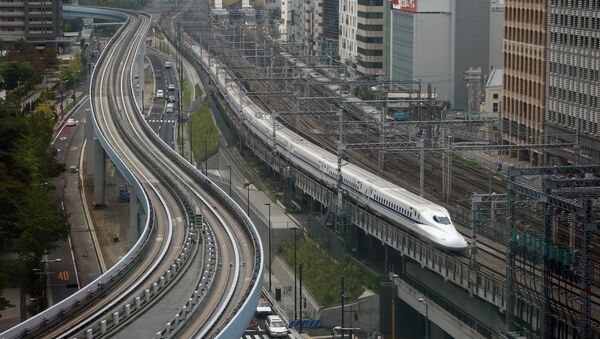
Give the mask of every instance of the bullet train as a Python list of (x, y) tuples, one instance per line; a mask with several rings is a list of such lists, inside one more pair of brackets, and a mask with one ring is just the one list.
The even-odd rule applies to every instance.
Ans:
[[(462, 235), (456, 230), (446, 209), (353, 164), (346, 164), (341, 169), (343, 188), (355, 201), (420, 236), (440, 248), (452, 251), (460, 251), (466, 249), (468, 245)], [(298, 167), (303, 169), (329, 186), (334, 188), (337, 184), (337, 156), (306, 140), (294, 132), (273, 121), (270, 115), (240, 93), (240, 87), (233, 82), (225, 80), (224, 72), (217, 72), (220, 63), (212, 58), (209, 71), (212, 79), (217, 82), (222, 94), (229, 99), (232, 106), (247, 127), (267, 144), (272, 146), (275, 139), (277, 152)], [(209, 69), (207, 55), (204, 50), (201, 55), (199, 46), (194, 46), (192, 49), (197, 58), (202, 61), (205, 69)], [(273, 139), (273, 127), (277, 131)]]

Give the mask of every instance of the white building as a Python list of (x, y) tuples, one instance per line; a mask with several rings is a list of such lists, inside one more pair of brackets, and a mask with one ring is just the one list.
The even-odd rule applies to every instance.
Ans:
[(355, 63), (357, 54), (356, 38), (357, 20), (357, 0), (339, 0), (339, 30), (340, 34), (339, 45), (339, 55), (342, 62), (350, 62)]
[(484, 117), (494, 118), (498, 118), (501, 110), (502, 97), (503, 89), (503, 68), (494, 68), (491, 72), (485, 86), (485, 99), (484, 104), (482, 110)]

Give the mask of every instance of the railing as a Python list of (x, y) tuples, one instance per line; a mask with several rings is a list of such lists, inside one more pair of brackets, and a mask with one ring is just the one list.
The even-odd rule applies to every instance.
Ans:
[[(110, 269), (82, 289), (46, 310), (0, 334), (0, 338), (15, 338), (45, 328), (78, 311), (81, 307), (100, 297), (103, 292), (121, 280), (135, 265), (147, 250), (148, 240), (153, 229), (154, 220), (149, 200), (142, 187), (131, 171), (117, 155), (113, 148), (109, 145), (107, 139), (102, 133), (95, 117), (94, 108), (92, 104), (92, 122), (97, 136), (106, 152), (138, 195), (147, 218), (144, 223), (144, 229), (140, 237), (129, 252)], [(127, 19), (128, 15), (116, 11), (96, 9), (102, 12), (104, 16), (110, 16), (121, 19)], [(98, 60), (105, 58), (106, 51), (113, 45), (116, 39), (127, 25), (123, 25), (111, 39)], [(91, 76), (94, 78), (97, 70), (96, 66)], [(90, 93), (92, 93), (93, 82), (90, 82)], [(88, 8), (83, 10), (88, 12)]]
[[(245, 293), (241, 298), (245, 302), (241, 305), (236, 307), (237, 313), (228, 319), (227, 323), (222, 329), (217, 329), (219, 333), (217, 338), (232, 338), (240, 336), (253, 316), (255, 311), (256, 302), (260, 297), (262, 286), (264, 256), (264, 252), (257, 228), (245, 213), (243, 209), (224, 191), (167, 144), (146, 124), (142, 113), (138, 103), (136, 101), (137, 111), (137, 118), (141, 120), (146, 134), (155, 141), (155, 144), (168, 156), (174, 161), (191, 176), (196, 179), (199, 183), (222, 203), (227, 206), (233, 211), (236, 218), (242, 221), (248, 233), (252, 240), (255, 249), (255, 265), (251, 281), (252, 288)], [(186, 57), (190, 57), (185, 53), (181, 53)]]

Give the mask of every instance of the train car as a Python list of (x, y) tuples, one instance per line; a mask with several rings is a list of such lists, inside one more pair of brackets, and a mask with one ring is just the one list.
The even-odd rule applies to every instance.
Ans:
[[(448, 212), (445, 208), (418, 196), (356, 165), (348, 164), (341, 168), (342, 187), (358, 203), (393, 222), (399, 226), (409, 230), (438, 247), (454, 251), (464, 250), (468, 245), (464, 238), (456, 231)], [(338, 183), (337, 156), (306, 140), (294, 132), (275, 122), (276, 133), (275, 138), (277, 152), (295, 165), (330, 187), (335, 187)], [(240, 87), (229, 82), (226, 86), (225, 76), (222, 71), (217, 77), (215, 61), (211, 60), (210, 74), (217, 82), (222, 93), (230, 98), (236, 112), (251, 131), (264, 142), (271, 145), (273, 141), (273, 123), (271, 116), (250, 100), (243, 100)], [(203, 63), (208, 66), (206, 53), (203, 53)]]

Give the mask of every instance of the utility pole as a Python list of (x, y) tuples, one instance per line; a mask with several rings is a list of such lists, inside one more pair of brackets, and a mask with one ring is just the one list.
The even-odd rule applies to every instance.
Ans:
[(344, 312), (345, 314), (344, 305), (345, 300), (344, 291), (344, 278), (342, 275), (341, 280), (341, 329), (341, 339), (344, 339), (345, 337), (344, 331), (345, 325)]
[(299, 299), (300, 303), (299, 312), (300, 323), (299, 327), (299, 332), (302, 333), (303, 327), (303, 323), (302, 325), (303, 319), (303, 310), (302, 312), (303, 298), (302, 288), (303, 286), (302, 281), (303, 265), (301, 262), (299, 265), (299, 282), (300, 286), (299, 293), (300, 298)]

